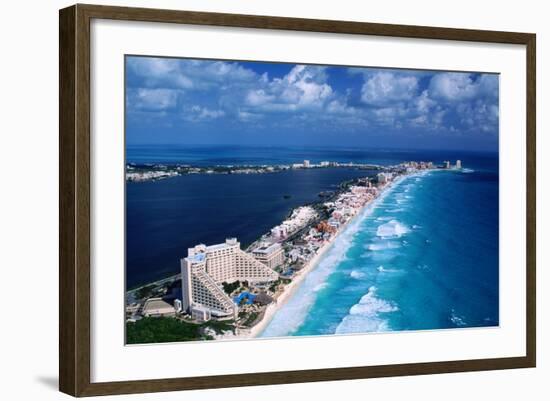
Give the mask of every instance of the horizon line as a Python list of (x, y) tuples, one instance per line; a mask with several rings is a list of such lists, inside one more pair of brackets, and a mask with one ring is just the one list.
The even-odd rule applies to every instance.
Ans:
[(219, 143), (214, 144), (204, 143), (189, 144), (179, 143), (126, 143), (125, 147), (184, 147), (225, 147), (248, 148), (263, 148), (267, 149), (271, 148), (310, 149), (321, 149), (348, 150), (355, 151), (359, 150), (390, 151), (407, 151), (411, 152), (420, 151), (458, 151), (480, 153), (499, 153), (499, 148), (493, 149), (484, 148), (480, 149), (452, 148), (430, 148), (420, 147), (416, 148), (406, 147), (390, 147), (386, 146), (374, 147), (361, 146), (315, 145), (283, 145), (241, 144)]

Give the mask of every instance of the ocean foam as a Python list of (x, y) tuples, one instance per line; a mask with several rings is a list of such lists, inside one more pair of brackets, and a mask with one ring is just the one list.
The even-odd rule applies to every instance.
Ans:
[(450, 319), (453, 324), (458, 327), (462, 327), (467, 325), (467, 324), (464, 317), (457, 314), (455, 310), (453, 309), (452, 309), (450, 317)]
[(389, 330), (389, 326), (387, 320), (383, 319), (380, 314), (395, 312), (399, 310), (395, 304), (376, 297), (377, 287), (372, 286), (365, 295), (361, 298), (359, 302), (351, 307), (348, 314), (341, 322), (336, 329), (336, 334), (357, 333), (376, 332)]
[(397, 249), (401, 247), (401, 243), (394, 241), (381, 241), (383, 242), (378, 242), (370, 244), (367, 247), (368, 250), (373, 251), (379, 251), (393, 249)]
[(383, 273), (398, 273), (402, 272), (402, 270), (396, 269), (386, 268), (382, 265), (377, 268), (378, 272)]
[(350, 273), (350, 277), (357, 279), (359, 279), (365, 277), (365, 273), (357, 270), (352, 270)]
[(464, 168), (460, 171), (463, 173), (471, 173), (475, 172), (475, 170), (467, 168)]
[(313, 290), (315, 292), (321, 291), (322, 289), (326, 288), (328, 284), (326, 282), (322, 282), (324, 283), (321, 283), (314, 287)]
[(391, 238), (400, 237), (410, 231), (408, 227), (396, 220), (391, 220), (387, 223), (383, 224), (378, 227), (376, 236), (386, 238)]
[(391, 213), (396, 213), (404, 211), (406, 209), (400, 208), (397, 208), (393, 209), (387, 209), (384, 211)]

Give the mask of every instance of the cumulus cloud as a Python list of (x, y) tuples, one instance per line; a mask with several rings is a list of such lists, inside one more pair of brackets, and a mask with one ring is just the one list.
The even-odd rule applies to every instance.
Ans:
[(189, 108), (184, 109), (182, 117), (184, 120), (192, 122), (198, 122), (217, 119), (225, 116), (225, 112), (222, 110), (217, 110), (209, 109), (206, 107), (202, 107), (198, 105), (194, 105)]
[(499, 109), (495, 104), (488, 104), (480, 99), (478, 99), (472, 103), (462, 103), (457, 108), (457, 113), (460, 118), (461, 124), (471, 129), (478, 130), (482, 132), (491, 132), (495, 130), (498, 125)]
[(333, 90), (327, 82), (327, 77), (324, 67), (297, 65), (287, 74), (281, 78), (275, 78), (271, 81), (264, 75), (258, 84), (261, 88), (249, 90), (246, 95), (246, 104), (251, 107), (261, 111), (274, 111), (278, 112), (293, 111), (308, 109), (320, 109), (329, 101), (333, 94)]
[(188, 89), (193, 88), (193, 83), (191, 79), (180, 71), (181, 61), (176, 59), (145, 57), (132, 57), (127, 60), (127, 69), (128, 73), (133, 74), (141, 78), (142, 85), (151, 88), (171, 88), (169, 89), (179, 88)]
[(408, 100), (414, 97), (416, 93), (418, 85), (418, 78), (411, 75), (396, 74), (391, 72), (383, 71), (374, 74), (366, 79), (361, 89), (361, 100), (365, 103), (372, 105), (382, 105), (398, 101)]
[(429, 94), (427, 90), (424, 90), (418, 97), (414, 98), (413, 102), (413, 106), (416, 110), (418, 113), (423, 114), (428, 113), (437, 103), (437, 102), (430, 98)]
[(255, 107), (262, 106), (269, 103), (273, 102), (276, 96), (268, 94), (264, 89), (254, 89), (256, 90), (251, 90), (247, 93), (246, 98), (246, 103), (250, 106)]
[(154, 111), (160, 111), (170, 109), (176, 107), (178, 95), (177, 91), (169, 89), (156, 89), (138, 88), (137, 90), (128, 90), (127, 103), (131, 110)]
[(152, 88), (180, 88), (192, 90), (202, 90), (215, 88), (222, 84), (226, 84), (230, 85), (256, 81), (260, 78), (255, 72), (242, 66), (235, 62), (231, 62), (200, 60), (194, 60), (166, 58), (144, 57), (130, 57), (127, 62), (128, 72), (141, 79), (142, 85)]
[(498, 77), (495, 75), (480, 75), (476, 80), (472, 74), (464, 73), (438, 73), (433, 76), (429, 85), (429, 92), (432, 97), (436, 99), (443, 99), (447, 101), (456, 102), (464, 100), (469, 100), (479, 96), (496, 98), (498, 95)]
[(337, 67), (294, 65), (282, 74), (270, 76), (271, 68), (265, 70), (247, 63), (216, 61), (138, 57), (128, 59), (127, 69), (128, 75), (127, 102), (130, 110), (139, 110), (153, 115), (171, 111), (182, 121), (189, 123), (213, 123), (222, 119), (236, 127), (283, 127), (306, 130), (331, 128), (340, 130), (377, 127), (389, 133), (406, 128), (424, 132), (455, 133), (476, 131), (494, 133), (498, 132), (498, 76), (493, 74), (456, 73), (358, 68), (349, 69), (350, 74), (344, 75), (336, 72)]
[(248, 111), (238, 110), (237, 115), (239, 121), (244, 122), (251, 122), (259, 120), (262, 116), (258, 114), (249, 112)]
[(326, 111), (330, 114), (351, 115), (355, 115), (360, 114), (360, 110), (355, 107), (348, 105), (346, 99), (336, 99), (329, 102), (327, 106)]

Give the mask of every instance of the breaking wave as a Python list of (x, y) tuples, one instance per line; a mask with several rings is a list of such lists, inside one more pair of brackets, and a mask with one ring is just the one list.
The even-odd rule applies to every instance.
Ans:
[(395, 312), (399, 310), (395, 304), (379, 298), (376, 295), (377, 287), (371, 286), (368, 291), (360, 300), (358, 303), (351, 307), (348, 314), (336, 328), (336, 334), (359, 333), (387, 331), (390, 329), (387, 320), (380, 314)]
[(324, 283), (321, 283), (314, 287), (313, 290), (315, 292), (321, 291), (322, 289), (326, 288), (328, 284), (326, 282), (322, 282)]
[(380, 242), (371, 244), (367, 246), (367, 249), (371, 251), (377, 251), (393, 249), (397, 249), (401, 247), (402, 246), (399, 242), (393, 241), (383, 241), (385, 242)]
[(365, 277), (365, 273), (357, 270), (352, 270), (350, 273), (350, 277), (357, 279), (359, 279)]
[(361, 225), (365, 218), (369, 216), (385, 195), (382, 195), (371, 205), (364, 209), (359, 216), (343, 230), (339, 236), (331, 245), (324, 255), (320, 258), (313, 270), (309, 272), (301, 283), (296, 291), (280, 309), (276, 313), (271, 321), (258, 337), (276, 337), (292, 335), (303, 323), (307, 316), (310, 309), (317, 298), (318, 292), (327, 286), (326, 282), (337, 266), (338, 266), (347, 259), (347, 252), (351, 245), (356, 234), (362, 229)]
[(464, 317), (457, 314), (455, 310), (453, 309), (452, 309), (450, 317), (450, 321), (457, 327), (463, 327), (467, 325), (467, 324)]
[(400, 237), (410, 231), (408, 227), (396, 220), (391, 220), (387, 223), (383, 224), (378, 227), (376, 235), (379, 237), (390, 238)]
[(401, 272), (401, 270), (397, 269), (386, 268), (383, 266), (379, 266), (377, 269), (378, 272), (383, 273), (394, 273)]

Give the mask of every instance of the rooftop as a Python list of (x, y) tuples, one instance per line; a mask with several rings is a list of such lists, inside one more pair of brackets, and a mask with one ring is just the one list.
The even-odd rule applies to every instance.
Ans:
[(235, 238), (228, 238), (224, 243), (212, 245), (206, 247), (206, 251), (213, 251), (222, 249), (233, 246), (238, 244), (237, 239)]
[(145, 303), (143, 309), (143, 311), (145, 314), (149, 312), (156, 311), (160, 311), (162, 310), (163, 312), (170, 311), (174, 311), (174, 307), (172, 305), (165, 301), (161, 298), (149, 298)]
[(278, 243), (263, 243), (263, 244), (253, 250), (253, 252), (258, 253), (262, 253), (269, 254), (281, 248), (281, 245)]
[(203, 253), (198, 253), (191, 256), (187, 256), (189, 257), (187, 259), (193, 262), (203, 262), (205, 259), (206, 255)]

